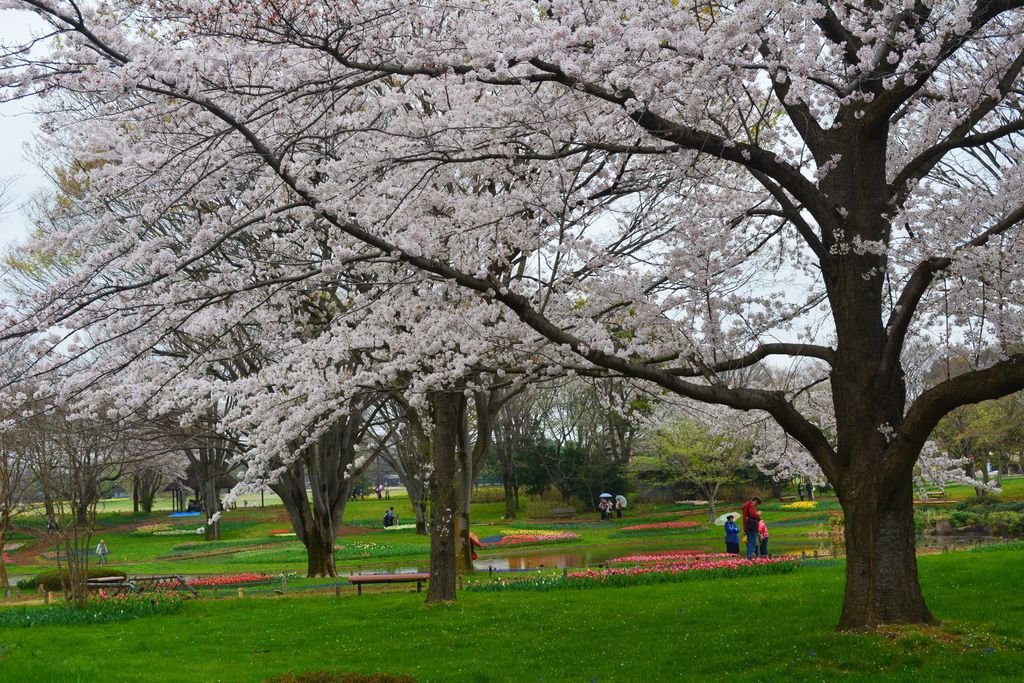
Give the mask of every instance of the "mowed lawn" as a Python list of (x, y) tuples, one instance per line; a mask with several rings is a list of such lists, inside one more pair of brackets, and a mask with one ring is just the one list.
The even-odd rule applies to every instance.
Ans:
[(964, 681), (1019, 680), (1024, 669), (1024, 596), (1021, 569), (1024, 551), (1016, 550), (947, 553), (920, 557), (920, 567), (928, 603), (943, 623), (940, 627), (893, 629), (883, 634), (859, 635), (834, 633), (843, 586), (841, 562), (807, 563), (791, 574), (736, 579), (699, 580), (633, 588), (504, 593), (461, 592), (454, 605), (425, 606), (422, 593), (371, 591), (362, 597), (321, 595), (189, 601), (179, 615), (97, 626), (6, 629), (0, 636), (0, 679), (14, 681), (261, 681), (276, 674), (314, 670), (406, 673), (421, 681), (553, 681), (851, 680)]

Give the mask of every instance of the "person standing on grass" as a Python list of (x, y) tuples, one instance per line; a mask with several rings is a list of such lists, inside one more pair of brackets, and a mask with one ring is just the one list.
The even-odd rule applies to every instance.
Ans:
[(752, 559), (757, 555), (759, 548), (759, 541), (757, 527), (762, 517), (756, 507), (761, 503), (761, 499), (757, 496), (755, 496), (743, 504), (742, 509), (743, 530), (746, 535), (746, 556), (748, 560)]
[(101, 539), (98, 544), (96, 550), (96, 554), (98, 557), (98, 565), (106, 565), (107, 561), (108, 549), (103, 539)]
[(727, 554), (739, 555), (739, 528), (735, 522), (733, 515), (728, 515), (726, 519), (725, 528), (725, 541)]
[(758, 522), (759, 556), (764, 558), (768, 558), (768, 532), (766, 524), (762, 517)]

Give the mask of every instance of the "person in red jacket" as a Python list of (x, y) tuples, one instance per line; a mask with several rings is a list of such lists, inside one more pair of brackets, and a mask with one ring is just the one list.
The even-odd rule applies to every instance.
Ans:
[(741, 512), (742, 514), (743, 528), (746, 535), (746, 555), (748, 560), (754, 558), (758, 553), (759, 547), (758, 524), (762, 518), (756, 507), (762, 502), (759, 497), (755, 496), (743, 504)]

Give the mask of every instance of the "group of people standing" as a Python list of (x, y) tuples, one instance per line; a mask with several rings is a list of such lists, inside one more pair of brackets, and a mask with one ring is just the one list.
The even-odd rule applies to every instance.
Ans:
[[(755, 496), (742, 505), (741, 520), (743, 531), (746, 536), (746, 556), (748, 560), (757, 557), (768, 557), (768, 530), (765, 522), (757, 507), (762, 502), (759, 497)], [(727, 515), (725, 529), (726, 553), (740, 555), (739, 543), (740, 527), (736, 523), (733, 515)]]
[(602, 496), (598, 505), (598, 509), (600, 513), (600, 519), (603, 521), (609, 521), (613, 518), (613, 514), (620, 519), (623, 517), (623, 511), (627, 504), (625, 497), (621, 494), (614, 497), (614, 501), (610, 496)]

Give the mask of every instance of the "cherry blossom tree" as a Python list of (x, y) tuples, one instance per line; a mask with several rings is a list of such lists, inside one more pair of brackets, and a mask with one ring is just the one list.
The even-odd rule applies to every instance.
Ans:
[(745, 433), (746, 427), (739, 415), (721, 408), (711, 411), (698, 411), (682, 405), (662, 410), (658, 417), (652, 420), (644, 454), (633, 459), (633, 464), (644, 471), (656, 473), (665, 483), (686, 483), (695, 486), (708, 505), (708, 518), (712, 523), (717, 515), (716, 497), (721, 486), (735, 481), (739, 470), (753, 448)]
[[(246, 309), (273, 327), (283, 307), (266, 304), (296, 283), (333, 279), (357, 263), (402, 277), (429, 302), (460, 302), (430, 317), (433, 333), (404, 349), (401, 362), (447, 354), (453, 364), (429, 376), (437, 457), (453, 455), (460, 405), (451, 392), (486, 347), (532, 347), (533, 372), (597, 369), (654, 383), (681, 397), (766, 414), (813, 458), (844, 506), (848, 558), (841, 628), (932, 620), (918, 583), (912, 520), (913, 468), (934, 425), (951, 409), (1024, 388), (1024, 357), (1009, 345), (1021, 333), (1022, 95), (1024, 4), (1020, 0), (852, 3), (815, 0), (721, 4), (553, 1), (483, 5), (450, 1), (404, 6), (378, 2), (109, 2), (95, 9), (64, 0), (4, 0), (43, 16), (60, 40), (45, 57), (10, 45), (4, 50), (3, 81), (14, 94), (32, 91), (50, 95), (48, 130), (62, 132), (90, 217), (88, 230), (49, 236), (48, 249), (83, 255), (60, 284), (21, 304), (2, 335), (12, 340), (59, 323), (73, 330), (103, 324), (112, 335), (146, 348), (154, 327), (220, 327)], [(823, 363), (831, 391), (834, 434), (800, 411), (793, 392), (753, 381), (738, 372), (771, 357)], [(996, 349), (985, 365), (908, 394), (904, 350), (936, 329), (950, 341)], [(323, 376), (297, 372), (320, 354), (330, 359), (379, 336), (417, 302), (397, 297), (377, 311), (379, 330), (363, 325), (295, 345), (288, 367), (302, 395)], [(395, 372), (396, 362), (379, 358), (375, 381)], [(170, 215), (180, 225), (174, 237), (158, 228)], [(259, 448), (273, 440), (268, 430), (254, 437)]]
[(962, 484), (973, 487), (980, 491), (995, 491), (1000, 487), (994, 482), (985, 482), (977, 479), (964, 469), (970, 459), (963, 457), (953, 457), (949, 453), (940, 451), (934, 442), (928, 441), (923, 448), (915, 469), (915, 486), (923, 498), (929, 488), (944, 490), (947, 485), (953, 483)]

